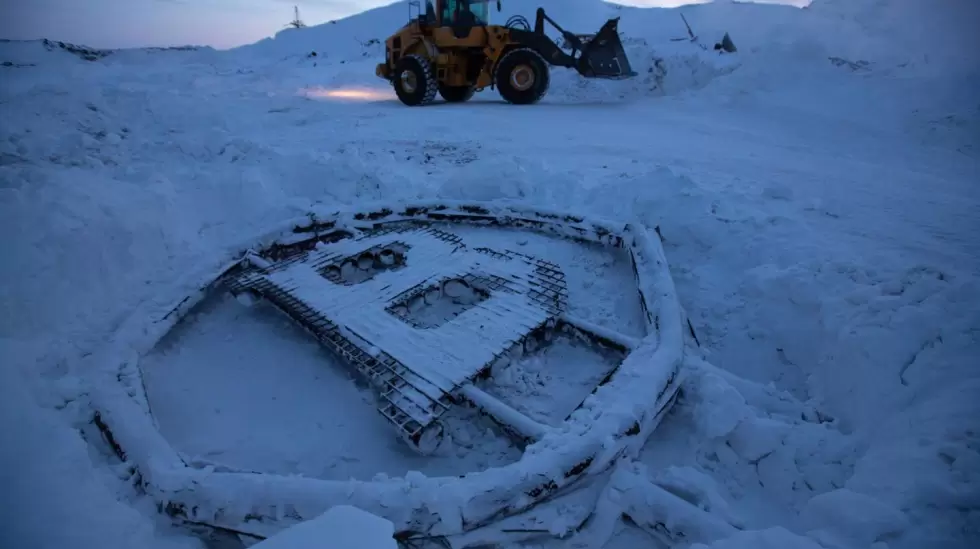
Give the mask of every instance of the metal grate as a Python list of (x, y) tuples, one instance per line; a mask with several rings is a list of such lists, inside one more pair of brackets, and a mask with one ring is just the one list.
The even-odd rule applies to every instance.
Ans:
[[(413, 265), (412, 253), (417, 245), (426, 262), (415, 265), (441, 264), (465, 247), (457, 235), (429, 227), (389, 227), (332, 245), (325, 245), (278, 262), (253, 265), (226, 281), (231, 292), (255, 291), (309, 331), (325, 346), (351, 365), (380, 392), (378, 410), (409, 441), (422, 450), (422, 438), (428, 440), (431, 433), (441, 436), (440, 418), (456, 400), (453, 393), (466, 381), (461, 378), (450, 385), (417, 372), (425, 371), (426, 357), (412, 358), (424, 369), (416, 371), (381, 348), (393, 343), (385, 340), (387, 332), (374, 332), (377, 341), (368, 341), (352, 331), (347, 321), (333, 321), (346, 316), (326, 305), (313, 305), (320, 295), (314, 281), (295, 279), (293, 274), (273, 276), (302, 262), (321, 276), (324, 284), (335, 284), (351, 288), (375, 278), (380, 272), (398, 270)], [(537, 310), (535, 320), (525, 328), (510, 328), (510, 335), (487, 348), (493, 358), (484, 363), (471, 360), (461, 374), (469, 380), (484, 374), (500, 359), (523, 347), (529, 339), (555, 323), (567, 307), (568, 295), (564, 274), (554, 263), (516, 252), (478, 248), (467, 251), (486, 255), (496, 261), (524, 263), (514, 269), (496, 264), (500, 274), (469, 272), (442, 275), (435, 284), (430, 276), (403, 290), (396, 290), (380, 304), (379, 312), (387, 312), (412, 327), (425, 329), (440, 326), (444, 320), (433, 323), (420, 322), (412, 318), (404, 304), (449, 280), (460, 280), (484, 294), (476, 297), (485, 299), (496, 293), (521, 294), (527, 297), (523, 310)], [(370, 267), (358, 269), (360, 280), (344, 278), (341, 266), (358, 260), (375, 262)], [(494, 310), (502, 322), (507, 322), (510, 309), (500, 309), (498, 304)], [(381, 266), (375, 263), (387, 249), (390, 261)], [(377, 237), (394, 234), (399, 236), (379, 243)], [(451, 314), (458, 315), (469, 309), (457, 307)], [(435, 255), (424, 255), (422, 248), (439, 252)], [(358, 250), (356, 244), (363, 239), (365, 248)], [(480, 307), (478, 298), (470, 307)]]
[(527, 294), (541, 307), (556, 315), (567, 309), (568, 297), (567, 286), (564, 273), (557, 264), (529, 255), (509, 250), (498, 251), (489, 248), (481, 247), (473, 250), (499, 258), (511, 260), (520, 260), (535, 266), (534, 271), (535, 275), (526, 281), (532, 287)]
[(292, 295), (289, 289), (283, 288), (257, 273), (247, 273), (230, 281), (229, 286), (234, 293), (249, 290), (257, 292), (310, 332), (323, 344), (352, 366), (379, 390), (382, 401), (377, 409), (407, 438), (417, 445), (424, 429), (433, 423), (448, 409), (453, 401), (449, 395), (417, 375), (382, 350), (373, 356), (352, 342), (352, 338), (344, 334), (342, 329), (310, 306)]

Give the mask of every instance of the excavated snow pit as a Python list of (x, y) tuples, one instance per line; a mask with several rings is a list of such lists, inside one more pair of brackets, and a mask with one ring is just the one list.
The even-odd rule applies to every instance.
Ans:
[(685, 346), (693, 344), (658, 241), (643, 227), (538, 210), (512, 204), (431, 203), (312, 214), (252, 240), (250, 247), (175, 284), (172, 291), (140, 307), (100, 357), (110, 382), (94, 393), (95, 421), (106, 441), (133, 470), (136, 483), (174, 520), (262, 538), (341, 503), (353, 505), (391, 520), (403, 541), (476, 534), (506, 518), (543, 513), (580, 489), (595, 489), (620, 457), (632, 458), (669, 410), (682, 384)]

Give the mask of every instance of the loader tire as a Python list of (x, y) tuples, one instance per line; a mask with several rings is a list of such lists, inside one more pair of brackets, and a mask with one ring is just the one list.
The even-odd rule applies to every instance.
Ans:
[(475, 92), (475, 88), (472, 86), (451, 86), (439, 84), (438, 89), (439, 93), (444, 100), (449, 103), (459, 103), (467, 101), (472, 98)]
[(430, 62), (424, 57), (417, 55), (409, 55), (402, 58), (396, 63), (392, 81), (396, 94), (401, 102), (409, 106), (418, 106), (427, 104), (432, 102), (436, 94), (438, 87)]
[(550, 84), (550, 69), (544, 58), (535, 51), (529, 48), (517, 48), (505, 54), (498, 63), (494, 73), (494, 82), (502, 98), (513, 104), (532, 104), (537, 102), (546, 95)]

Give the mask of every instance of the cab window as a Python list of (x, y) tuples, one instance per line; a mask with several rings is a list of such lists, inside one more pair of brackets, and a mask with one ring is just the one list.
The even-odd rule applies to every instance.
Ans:
[[(489, 0), (444, 0), (442, 17), (443, 25), (448, 26), (467, 26), (484, 25), (488, 24), (489, 18)], [(457, 18), (457, 5), (459, 5), (459, 12)]]

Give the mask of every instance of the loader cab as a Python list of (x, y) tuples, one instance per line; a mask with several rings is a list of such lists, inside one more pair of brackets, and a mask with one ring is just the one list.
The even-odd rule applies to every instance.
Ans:
[(437, 26), (444, 27), (464, 28), (468, 29), (475, 26), (484, 26), (489, 24), (490, 0), (427, 0), (426, 13), (433, 12), (438, 14)]

